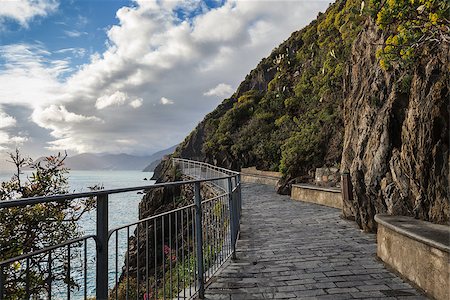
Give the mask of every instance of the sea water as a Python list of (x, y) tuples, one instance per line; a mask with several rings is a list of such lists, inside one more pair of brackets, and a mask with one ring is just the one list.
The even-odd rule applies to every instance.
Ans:
[[(71, 170), (68, 175), (69, 187), (69, 192), (86, 192), (90, 191), (89, 187), (96, 185), (102, 186), (105, 189), (109, 189), (130, 187), (147, 185), (151, 185), (155, 182), (143, 178), (150, 179), (153, 173), (137, 171), (81, 171)], [(142, 193), (132, 192), (109, 195), (108, 206), (108, 215), (109, 219), (108, 226), (110, 230), (132, 223), (138, 220), (138, 205), (142, 197)], [(84, 251), (83, 246), (73, 251), (79, 255), (73, 262), (73, 276), (75, 280), (80, 287), (72, 291), (71, 296), (76, 299), (82, 298), (84, 291), (84, 277), (82, 264)], [(87, 276), (87, 294), (92, 296), (95, 295), (95, 244), (91, 239), (87, 244), (88, 271)], [(109, 245), (109, 288), (114, 288), (116, 273), (116, 261), (115, 234), (110, 238)], [(80, 219), (79, 224), (83, 235), (95, 234), (96, 230), (96, 209), (87, 213)], [(121, 230), (118, 235), (117, 268), (119, 277), (124, 263), (125, 254), (127, 250), (127, 234), (126, 230)], [(55, 293), (57, 297), (62, 299), (67, 297), (64, 287), (55, 287)], [(4, 173), (0, 174), (0, 182), (11, 179), (12, 174)], [(31, 172), (27, 171), (21, 176), (23, 181)], [(133, 236), (134, 226), (130, 228), (129, 234)]]

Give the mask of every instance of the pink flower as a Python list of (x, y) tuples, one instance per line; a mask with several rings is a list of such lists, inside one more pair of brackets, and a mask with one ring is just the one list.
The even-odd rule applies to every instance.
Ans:
[(167, 255), (171, 252), (171, 250), (169, 246), (165, 245), (164, 246), (164, 254)]

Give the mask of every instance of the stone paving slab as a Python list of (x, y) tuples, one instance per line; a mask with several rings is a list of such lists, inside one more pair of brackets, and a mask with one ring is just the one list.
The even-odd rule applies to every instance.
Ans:
[(237, 261), (230, 261), (213, 277), (212, 282), (206, 289), (206, 299), (289, 299), (293, 298), (312, 299), (427, 299), (422, 294), (384, 267), (382, 263), (376, 259), (376, 235), (364, 233), (354, 223), (340, 218), (340, 210), (309, 203), (290, 200), (288, 196), (282, 196), (275, 193), (273, 187), (254, 184), (245, 184), (243, 190), (243, 207), (240, 239), (237, 246)]

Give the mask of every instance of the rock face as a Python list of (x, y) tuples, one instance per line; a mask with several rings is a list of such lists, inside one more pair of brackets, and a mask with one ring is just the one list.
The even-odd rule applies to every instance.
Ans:
[(375, 231), (374, 214), (381, 213), (411, 216), (436, 223), (449, 224), (450, 215), (449, 206), (450, 167), (449, 146), (449, 122), (450, 58), (449, 45), (443, 43), (433, 50), (429, 57), (419, 62), (410, 73), (393, 70), (385, 71), (380, 68), (375, 55), (377, 49), (383, 40), (382, 32), (376, 29), (374, 24), (368, 22), (367, 29), (360, 34), (353, 47), (344, 108), (345, 131), (341, 170), (350, 172), (354, 189), (353, 202), (344, 204), (344, 216), (353, 219), (366, 231)]

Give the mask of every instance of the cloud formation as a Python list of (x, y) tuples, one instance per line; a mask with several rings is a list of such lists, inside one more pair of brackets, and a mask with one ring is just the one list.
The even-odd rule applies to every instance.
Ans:
[(44, 17), (51, 13), (55, 12), (58, 7), (58, 2), (54, 0), (21, 0), (19, 1), (1, 1), (0, 10), (0, 30), (2, 27), (2, 20), (7, 19), (15, 21), (24, 27), (28, 27), (30, 21), (35, 17), (39, 16)]
[(169, 99), (165, 97), (163, 97), (160, 99), (160, 103), (163, 105), (170, 105), (175, 103), (174, 100)]
[[(33, 107), (32, 121), (49, 132), (51, 140), (48, 144), (48, 150), (72, 150), (78, 152), (124, 152), (142, 154), (152, 152), (178, 143), (210, 111), (225, 97), (231, 96), (233, 89), (258, 62), (293, 31), (300, 29), (328, 6), (327, 1), (226, 1), (221, 7), (210, 9), (201, 1), (137, 0), (133, 6), (123, 7), (117, 11), (118, 24), (110, 27), (107, 32), (107, 49), (102, 53), (95, 53), (87, 63), (74, 70), (70, 69), (70, 58), (56, 60), (46, 47), (38, 43), (34, 45), (17, 44), (0, 46), (0, 60), (5, 62), (0, 70), (0, 103)], [(58, 55), (73, 53), (73, 49), (60, 49)]]
[(227, 97), (231, 96), (234, 91), (232, 87), (230, 85), (222, 83), (218, 84), (218, 85), (204, 93), (204, 95), (208, 96)]

